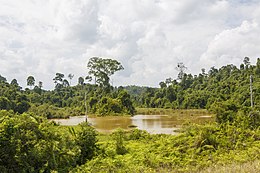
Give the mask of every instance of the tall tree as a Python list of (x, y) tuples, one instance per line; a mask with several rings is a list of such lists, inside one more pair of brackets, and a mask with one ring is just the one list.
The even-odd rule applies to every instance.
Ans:
[(249, 65), (250, 65), (250, 58), (249, 57), (245, 57), (243, 61), (246, 66)]
[(31, 89), (33, 85), (34, 87), (35, 83), (35, 78), (32, 76), (28, 76), (27, 81), (27, 86), (30, 86)]
[(243, 61), (246, 68), (247, 70), (250, 64), (250, 58), (249, 57), (245, 57)]
[(78, 80), (78, 85), (83, 85), (84, 83), (84, 78), (83, 77), (79, 77)]
[(38, 83), (40, 90), (43, 86), (43, 82), (41, 81), (39, 81), (39, 85)]
[(68, 77), (70, 80), (70, 85), (71, 87), (71, 82), (74, 76), (75, 75), (70, 73), (68, 76)]
[(109, 77), (115, 73), (117, 71), (124, 69), (120, 62), (116, 61), (118, 60), (99, 58), (101, 57), (91, 57), (87, 65), (87, 67), (89, 70), (89, 76), (94, 76), (95, 82), (96, 83), (97, 83), (101, 86), (106, 86), (106, 87), (110, 85), (109, 83), (110, 79)]
[(64, 79), (62, 82), (63, 87), (69, 87), (70, 85), (68, 81), (69, 80)]
[(185, 64), (181, 62), (177, 64), (176, 70), (179, 71), (178, 75), (178, 79), (181, 80), (182, 80), (183, 77), (185, 73), (185, 70), (188, 68), (184, 65)]
[(56, 73), (56, 75), (53, 79), (55, 84), (55, 88), (57, 89), (61, 87), (63, 83), (64, 74), (60, 73)]

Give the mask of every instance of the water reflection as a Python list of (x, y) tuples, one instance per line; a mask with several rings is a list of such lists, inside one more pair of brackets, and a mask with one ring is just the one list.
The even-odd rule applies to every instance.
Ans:
[(174, 132), (174, 130), (178, 129), (176, 126), (176, 122), (171, 119), (171, 117), (166, 115), (137, 115), (131, 118), (133, 123), (132, 124), (138, 127), (138, 129), (145, 130), (152, 134), (173, 134)]
[(102, 132), (106, 132), (108, 133), (118, 128), (127, 129), (128, 129), (128, 126), (131, 125), (131, 118), (129, 117), (122, 117), (109, 116), (105, 117), (100, 117), (92, 118), (88, 118), (88, 122), (91, 123), (93, 127), (95, 127), (98, 131)]
[[(174, 131), (180, 128), (180, 126), (185, 122), (182, 120), (177, 120), (179, 119), (173, 116), (161, 115), (136, 115), (133, 117), (128, 117), (112, 116), (100, 117), (88, 118), (88, 122), (95, 128), (100, 132), (107, 133), (109, 133), (118, 128), (121, 128), (127, 130), (131, 129), (131, 126), (137, 126), (135, 127), (141, 130), (145, 130), (152, 134), (172, 134), (176, 133)], [(54, 121), (61, 124), (62, 125), (76, 125), (80, 123), (85, 121), (85, 116), (75, 116), (77, 117), (72, 117), (69, 119), (55, 119)], [(210, 121), (213, 119), (209, 116), (205, 117), (200, 116), (196, 120), (192, 120), (197, 123), (201, 123), (206, 121)]]

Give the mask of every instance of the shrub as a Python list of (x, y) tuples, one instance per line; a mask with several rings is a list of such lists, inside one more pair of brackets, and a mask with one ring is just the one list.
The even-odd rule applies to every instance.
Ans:
[(126, 153), (127, 153), (127, 151), (124, 145), (124, 139), (126, 138), (124, 130), (120, 129), (118, 129), (114, 132), (113, 132), (112, 136), (116, 143), (116, 153), (120, 155), (122, 155)]

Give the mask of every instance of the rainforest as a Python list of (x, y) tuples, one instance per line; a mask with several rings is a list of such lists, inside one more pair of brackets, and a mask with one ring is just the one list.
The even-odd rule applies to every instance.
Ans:
[[(92, 57), (87, 64), (88, 74), (83, 77), (79, 77), (77, 85), (70, 85), (74, 76), (71, 72), (68, 76), (59, 72), (54, 75), (53, 82), (56, 87), (52, 90), (44, 90), (42, 81), (37, 84), (34, 76), (27, 76), (27, 88), (23, 89), (15, 78), (9, 82), (0, 74), (0, 172), (121, 172), (246, 172), (260, 172), (260, 58), (252, 65), (249, 57), (245, 57), (239, 67), (232, 64), (228, 64), (219, 68), (211, 67), (207, 72), (203, 68), (199, 74), (186, 74), (186, 66), (182, 63), (175, 64), (178, 75), (177, 79), (168, 78), (163, 81), (158, 81), (158, 87), (137, 86), (133, 85), (125, 86), (112, 86), (110, 77), (116, 72), (124, 69), (120, 62), (116, 60), (97, 57)], [(128, 129), (116, 128), (108, 133), (102, 133), (95, 128), (94, 124), (89, 122), (89, 118), (115, 117), (134, 117), (138, 115), (162, 115), (179, 120), (183, 120), (174, 134), (153, 134), (134, 126)], [(55, 119), (69, 119), (74, 116), (86, 116), (86, 121), (76, 125), (63, 125), (52, 120)], [(196, 119), (202, 116), (211, 116), (211, 120), (198, 123)]]

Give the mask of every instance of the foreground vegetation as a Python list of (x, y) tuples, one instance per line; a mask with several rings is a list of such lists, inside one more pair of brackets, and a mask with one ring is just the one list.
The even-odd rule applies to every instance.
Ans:
[[(176, 136), (168, 135), (150, 135), (144, 131), (134, 130), (129, 133), (119, 130), (113, 133), (111, 137), (113, 140), (100, 141), (98, 144), (103, 153), (85, 164), (73, 170), (72, 172), (156, 172), (192, 172), (212, 168), (213, 165), (243, 164), (245, 162), (253, 161), (260, 158), (260, 132), (259, 128), (250, 129), (247, 123), (242, 126), (237, 122), (230, 124), (209, 124), (204, 126), (198, 125), (190, 125), (185, 128), (184, 132)], [(248, 119), (244, 117), (239, 117), (245, 120), (243, 121), (248, 123)]]
[[(160, 83), (161, 88), (137, 87), (112, 87), (109, 82), (109, 76), (123, 68), (118, 62), (93, 58), (88, 66), (90, 70), (88, 79), (94, 78), (97, 84), (84, 83), (84, 79), (81, 77), (77, 86), (70, 86), (63, 74), (57, 73), (54, 79), (55, 87), (53, 91), (42, 90), (40, 81), (38, 86), (34, 86), (34, 77), (28, 76), (28, 88), (23, 91), (14, 78), (9, 84), (4, 77), (0, 76), (0, 172), (196, 172), (227, 171), (231, 169), (249, 169), (246, 171), (259, 172), (260, 148), (260, 115), (259, 110), (260, 96), (259, 94), (260, 58), (255, 65), (250, 65), (249, 58), (245, 58), (239, 69), (233, 65), (224, 66), (219, 69), (212, 67), (207, 75), (204, 70), (197, 77), (180, 71), (178, 80), (168, 80)], [(127, 132), (119, 129), (111, 134), (100, 134), (93, 128), (86, 123), (73, 127), (64, 127), (46, 120), (50, 118), (61, 117), (65, 118), (69, 116), (82, 114), (87, 108), (90, 113), (100, 116), (112, 115), (155, 114), (165, 114), (175, 116), (181, 119), (192, 119), (198, 115), (209, 116), (205, 108), (214, 113), (216, 121), (202, 125), (186, 123), (177, 135), (152, 135), (146, 132), (135, 129)], [(254, 74), (253, 91), (253, 106), (250, 102), (249, 77)], [(185, 108), (191, 108), (194, 110), (188, 112)], [(107, 63), (111, 65), (112, 69), (106, 66)], [(182, 63), (178, 68), (185, 68)], [(248, 166), (252, 162), (252, 167)]]
[[(9, 111), (0, 111), (0, 165), (2, 172), (48, 172), (52, 171), (65, 172), (184, 172), (208, 170), (215, 166), (238, 164), (238, 165), (250, 162), (255, 162), (260, 159), (260, 131), (259, 124), (255, 124), (255, 120), (241, 112), (239, 112), (233, 122), (221, 123), (213, 123), (205, 125), (198, 125), (190, 124), (185, 126), (180, 134), (175, 136), (171, 135), (152, 135), (146, 132), (137, 129), (127, 132), (119, 129), (110, 135), (99, 134), (91, 127), (85, 123), (75, 127), (62, 127), (37, 116), (33, 114), (26, 113), (19, 115)], [(254, 171), (259, 171), (257, 165)]]

